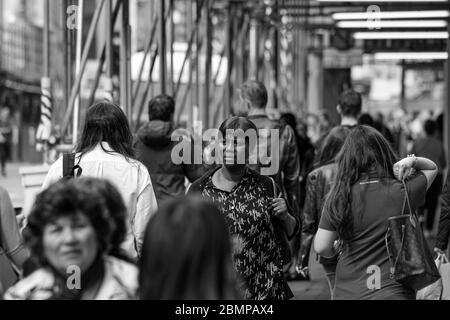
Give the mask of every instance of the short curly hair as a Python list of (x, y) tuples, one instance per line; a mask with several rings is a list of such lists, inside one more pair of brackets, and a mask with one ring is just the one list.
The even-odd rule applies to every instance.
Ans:
[(174, 99), (170, 96), (162, 94), (151, 99), (148, 104), (148, 108), (149, 120), (158, 120), (167, 122), (170, 121), (175, 111), (175, 103)]
[(99, 246), (100, 254), (106, 253), (110, 250), (115, 233), (118, 229), (118, 227), (105, 198), (99, 188), (95, 193), (93, 188), (85, 187), (88, 185), (105, 184), (97, 179), (84, 177), (79, 179), (61, 180), (55, 183), (37, 195), (35, 202), (28, 218), (28, 223), (23, 233), (24, 239), (34, 256), (44, 265), (48, 264), (44, 254), (43, 245), (43, 235), (44, 227), (62, 217), (70, 217), (82, 213), (88, 218), (94, 228)]
[(254, 107), (261, 109), (265, 108), (267, 104), (268, 100), (268, 95), (267, 90), (263, 83), (255, 80), (249, 80), (240, 86), (239, 91), (240, 89), (240, 94), (243, 99), (247, 99), (252, 105)]

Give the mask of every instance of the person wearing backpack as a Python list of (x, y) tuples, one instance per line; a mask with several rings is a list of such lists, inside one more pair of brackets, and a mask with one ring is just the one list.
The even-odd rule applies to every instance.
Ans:
[[(283, 237), (292, 238), (299, 230), (299, 221), (291, 214), (279, 188), (272, 178), (261, 175), (248, 167), (248, 155), (255, 147), (255, 142), (228, 136), (229, 131), (241, 130), (247, 134), (252, 132), (256, 135), (257, 128), (251, 121), (242, 117), (233, 117), (224, 121), (220, 127), (219, 131), (223, 140), (219, 139), (223, 152), (223, 165), (213, 169), (198, 180), (194, 182), (188, 190), (188, 195), (199, 193), (204, 198), (209, 200), (218, 205), (221, 212), (225, 217), (233, 244), (233, 257), (235, 268), (241, 280), (243, 295), (244, 299), (257, 300), (284, 300), (294, 297), (283, 275), (283, 269), (287, 242)], [(242, 164), (238, 159), (245, 159)]]
[[(140, 254), (146, 225), (151, 217), (157, 210), (157, 202), (151, 179), (147, 169), (144, 165), (135, 159), (134, 151), (132, 146), (133, 138), (127, 118), (120, 107), (108, 102), (99, 102), (90, 107), (87, 111), (83, 132), (76, 148), (75, 161), (75, 166), (81, 168), (82, 176), (101, 178), (107, 179), (118, 189), (127, 207), (127, 228), (126, 237), (122, 247), (133, 259), (137, 259)], [(50, 168), (43, 185), (44, 189), (63, 177), (63, 157), (60, 157)], [(78, 168), (76, 175), (81, 172)]]

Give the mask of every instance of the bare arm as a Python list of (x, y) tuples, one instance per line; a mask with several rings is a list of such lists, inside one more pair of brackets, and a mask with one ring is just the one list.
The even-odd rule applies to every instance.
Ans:
[(401, 180), (407, 177), (414, 171), (421, 171), (425, 176), (427, 180), (427, 190), (431, 186), (438, 172), (438, 168), (436, 164), (432, 161), (426, 158), (420, 157), (411, 156), (405, 158), (394, 164), (394, 173), (397, 179)]
[(323, 229), (319, 228), (316, 234), (314, 241), (314, 250), (321, 256), (325, 258), (331, 258), (336, 255), (337, 252), (335, 251), (334, 247), (334, 243), (337, 239), (338, 237), (336, 232)]

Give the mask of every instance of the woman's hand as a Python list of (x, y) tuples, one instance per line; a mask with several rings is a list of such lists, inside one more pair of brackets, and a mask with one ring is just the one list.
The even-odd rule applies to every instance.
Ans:
[(408, 178), (416, 172), (414, 166), (416, 162), (416, 158), (414, 157), (408, 157), (401, 160), (394, 164), (393, 168), (394, 174), (396, 178), (397, 179), (401, 181)]
[(272, 199), (271, 204), (271, 208), (273, 213), (275, 217), (281, 218), (284, 215), (288, 213), (287, 205), (285, 199), (280, 197), (278, 198), (276, 198)]

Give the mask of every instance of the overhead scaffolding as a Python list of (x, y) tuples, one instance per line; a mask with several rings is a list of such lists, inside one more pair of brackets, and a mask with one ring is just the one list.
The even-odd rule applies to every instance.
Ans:
[[(75, 50), (70, 31), (65, 33), (66, 45), (65, 55), (67, 75), (66, 80), (68, 89), (65, 95), (67, 106), (62, 119), (53, 121), (61, 124), (61, 134), (67, 137), (81, 85), (96, 29), (104, 29), (105, 43), (96, 48), (97, 63), (88, 99), (80, 99), (80, 114), (95, 101), (102, 87), (105, 92), (103, 98), (117, 102), (126, 112), (133, 130), (137, 130), (143, 119), (146, 104), (153, 95), (163, 93), (175, 96), (177, 108), (174, 120), (188, 122), (186, 126), (191, 126), (195, 120), (201, 120), (204, 128), (215, 127), (225, 118), (240, 111), (234, 109), (238, 85), (249, 79), (258, 79), (265, 83), (269, 91), (269, 108), (305, 115), (312, 108), (325, 108), (324, 103), (335, 99), (315, 99), (319, 92), (323, 93), (324, 73), (319, 70), (308, 70), (308, 61), (315, 61), (314, 68), (323, 69), (322, 55), (325, 49), (335, 46), (340, 50), (348, 50), (355, 45), (352, 35), (353, 30), (339, 29), (331, 17), (332, 13), (349, 11), (364, 12), (365, 5), (359, 4), (350, 6), (348, 2), (336, 3), (316, 2), (309, 0), (258, 0), (252, 1), (230, 0), (95, 0), (95, 10), (84, 38), (79, 73), (73, 75), (71, 51)], [(139, 31), (130, 29), (130, 12), (139, 12), (139, 10), (130, 10), (130, 5), (148, 5), (151, 17), (139, 52), (131, 52), (132, 32)], [(424, 9), (425, 4), (380, 4), (384, 9), (400, 10), (410, 8)], [(119, 93), (115, 91), (114, 68), (117, 57), (114, 53), (118, 43), (119, 48), (120, 66), (118, 76)], [(374, 44), (374, 40), (367, 40), (361, 50), (380, 50)], [(448, 4), (429, 4), (433, 10), (441, 10)], [(101, 12), (105, 15), (104, 23), (98, 23)], [(396, 48), (408, 45), (396, 40)], [(436, 48), (440, 47), (443, 40), (436, 39)], [(389, 43), (377, 41), (376, 45), (385, 45)], [(313, 85), (312, 78), (316, 73), (317, 78)], [(77, 6), (82, 0), (72, 1)]]

